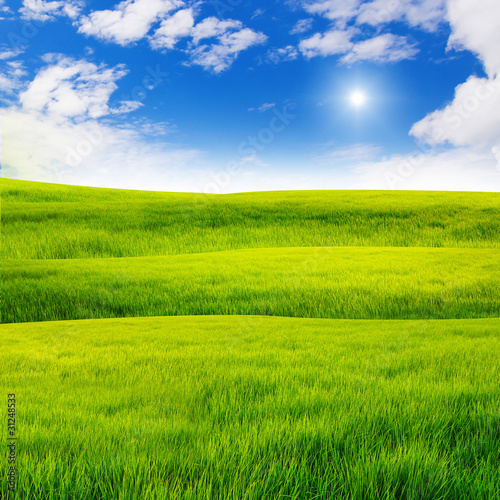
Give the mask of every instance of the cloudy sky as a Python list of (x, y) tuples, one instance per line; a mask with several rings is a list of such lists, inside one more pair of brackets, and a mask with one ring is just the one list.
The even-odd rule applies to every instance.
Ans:
[(1, 171), (3, 177), (72, 184), (172, 191), (225, 192), (286, 189), (415, 189), (500, 191), (500, 2), (496, 0), (131, 0), (0, 1), (0, 65)]

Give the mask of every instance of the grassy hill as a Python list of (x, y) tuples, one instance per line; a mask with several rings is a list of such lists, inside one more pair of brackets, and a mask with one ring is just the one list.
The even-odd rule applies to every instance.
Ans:
[(36, 260), (4, 260), (2, 267), (2, 322), (45, 321), (133, 316), (243, 314), (325, 318), (370, 319), (475, 318), (500, 316), (500, 250), (490, 249), (320, 247), (304, 248), (258, 249), (172, 256), (98, 259)]
[[(362, 499), (500, 499), (500, 416), (500, 194), (489, 193), (334, 191), (251, 193), (219, 196), (182, 193), (157, 193), (89, 188), (0, 179), (2, 231), (0, 357), (2, 386), (18, 398), (18, 498), (56, 499)], [(3, 475), (0, 497), (7, 496), (7, 481)]]
[(358, 246), (500, 248), (500, 195), (493, 193), (469, 193), (366, 191), (321, 191), (254, 193), (227, 195), (156, 193), (65, 186), (1, 179), (2, 217), (2, 245), (1, 254), (2, 258), (55, 259), (99, 257), (130, 257), (196, 253), (253, 248), (339, 246)]

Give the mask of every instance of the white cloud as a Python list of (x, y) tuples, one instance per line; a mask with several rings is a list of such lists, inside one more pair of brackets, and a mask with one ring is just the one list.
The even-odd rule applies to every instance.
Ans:
[(410, 133), (427, 144), (441, 144), (448, 143), (457, 147), (467, 148), (487, 154), (498, 160), (500, 144), (500, 57), (499, 53), (500, 41), (500, 4), (487, 0), (448, 0), (448, 15), (452, 30), (449, 42), (449, 46), (472, 50), (483, 61), (488, 74), (487, 78), (472, 76), (464, 83), (457, 86), (453, 100), (443, 108), (429, 114), (413, 126)]
[(5, 45), (2, 46), (0, 46), (0, 60), (5, 60), (14, 58), (18, 56), (25, 51), (21, 48), (11, 48)]
[(182, 6), (183, 2), (180, 0), (125, 0), (116, 6), (115, 10), (105, 10), (92, 12), (89, 16), (83, 17), (80, 21), (79, 32), (122, 45), (127, 45), (137, 41), (145, 37), (153, 24), (168, 13)]
[(260, 106), (256, 108), (249, 108), (249, 111), (256, 111), (260, 113), (264, 112), (273, 108), (276, 106), (276, 103), (265, 103)]
[[(49, 64), (39, 72), (25, 91), (20, 94), (19, 101), (23, 110), (32, 113), (44, 114), (56, 122), (72, 119), (79, 119), (98, 118), (113, 113), (120, 112), (120, 109), (114, 110), (107, 105), (112, 93), (118, 88), (115, 81), (123, 77), (127, 72), (122, 64), (113, 68), (109, 68), (82, 60), (77, 61), (68, 57), (53, 55), (49, 55), (44, 58)], [(122, 105), (121, 112), (132, 109), (130, 103)]]
[(78, 0), (62, 1), (32, 0), (23, 0), (23, 5), (19, 11), (23, 19), (29, 20), (44, 21), (52, 20), (57, 16), (65, 16), (75, 20), (78, 16), (82, 7), (82, 1)]
[(165, 48), (172, 49), (180, 38), (190, 36), (194, 45), (198, 45), (201, 40), (210, 38), (219, 37), (231, 30), (242, 29), (242, 22), (234, 20), (226, 20), (222, 21), (214, 17), (209, 17), (195, 25), (193, 13), (193, 9), (185, 9), (178, 12), (169, 18), (163, 21), (160, 27), (154, 34), (151, 40), (152, 47), (158, 49)]
[(395, 21), (404, 22), (413, 27), (417, 27), (433, 32), (445, 18), (445, 6), (446, 0), (373, 0), (369, 2), (363, 2), (359, 0), (304, 0), (302, 6), (308, 13), (320, 15), (334, 22), (338, 28), (343, 28), (349, 22), (355, 20), (355, 24), (365, 24), (376, 26)]
[(235, 29), (242, 29), (242, 22), (234, 20), (227, 20), (221, 21), (214, 17), (209, 17), (196, 25), (192, 31), (193, 43), (198, 44), (200, 40), (220, 36), (229, 31)]
[(178, 40), (191, 34), (194, 24), (193, 9), (183, 9), (166, 19), (162, 21), (160, 28), (155, 32), (150, 41), (152, 48), (159, 49), (173, 49)]
[(318, 14), (336, 23), (337, 27), (341, 28), (344, 27), (346, 23), (356, 15), (361, 0), (326, 0), (312, 1), (308, 0), (304, 2), (303, 6), (306, 11), (311, 14)]
[(312, 28), (313, 22), (313, 20), (309, 18), (310, 19), (303, 19), (298, 21), (295, 25), (290, 32), (290, 34), (300, 34), (304, 33), (308, 31)]
[(410, 45), (405, 37), (387, 33), (373, 38), (356, 43), (350, 50), (340, 61), (346, 64), (350, 64), (361, 61), (369, 61), (385, 63), (386, 62), (395, 62), (410, 58), (417, 54), (418, 50), (412, 45)]
[[(322, 34), (318, 32), (313, 36), (300, 42), (299, 46), (300, 50), (306, 57), (325, 56), (345, 54), (341, 62), (348, 64), (360, 61), (389, 62), (394, 62), (414, 57), (418, 51), (414, 45), (409, 44), (406, 37), (387, 33), (380, 34), (370, 39), (359, 39), (363, 32), (363, 25), (377, 26), (395, 21), (404, 22), (410, 26), (434, 32), (445, 17), (445, 0), (374, 0), (370, 2), (362, 2), (358, 0), (305, 0), (301, 5), (308, 13), (320, 15), (334, 22), (334, 28)], [(354, 35), (358, 35), (358, 40), (354, 44), (353, 39)]]
[(135, 111), (144, 105), (142, 103), (138, 101), (133, 101), (127, 100), (125, 101), (120, 101), (119, 106), (118, 108), (111, 108), (110, 107), (109, 112), (114, 115), (129, 113)]
[(500, 76), (492, 80), (471, 76), (466, 82), (456, 87), (453, 101), (443, 109), (432, 112), (420, 121), (413, 125), (410, 133), (422, 141), (431, 144), (442, 144), (446, 142), (456, 146), (469, 146), (477, 148), (490, 148), (496, 145), (500, 145)]
[(10, 14), (12, 13), (9, 7), (5, 5), (4, 6), (5, 0), (0, 0), (0, 20), (4, 19), (3, 14)]
[(6, 75), (0, 73), (0, 92), (8, 93), (12, 93), (12, 87), (13, 87), (11, 79)]
[(69, 122), (59, 123), (46, 116), (40, 116), (15, 108), (11, 108), (2, 112), (2, 175), (6, 177), (39, 181), (132, 189), (141, 189), (188, 190), (196, 181), (186, 172), (189, 166), (195, 165), (200, 155), (198, 151), (186, 148), (169, 146), (164, 143), (152, 144), (142, 132), (133, 128), (122, 128), (90, 120), (77, 124)]
[(351, 39), (355, 30), (349, 29), (347, 30), (333, 30), (323, 34), (317, 33), (311, 37), (300, 42), (299, 48), (303, 55), (309, 58), (317, 56), (327, 56), (341, 54), (348, 52), (354, 45)]
[(178, 132), (177, 127), (169, 122), (162, 122), (152, 121), (146, 118), (139, 118), (131, 121), (129, 127), (133, 130), (140, 132), (143, 136), (148, 137), (152, 137), (156, 138), (173, 134)]
[(490, 78), (500, 73), (500, 2), (496, 0), (448, 0), (448, 17), (452, 30), (448, 45), (455, 49), (467, 49), (473, 52), (483, 61), (486, 71)]
[(261, 16), (265, 13), (265, 10), (261, 8), (257, 8), (259, 9), (256, 9), (251, 18), (252, 19), (254, 19)]
[(10, 102), (24, 86), (24, 78), (27, 73), (22, 62), (18, 61), (6, 61), (3, 71), (0, 74), (0, 92), (4, 93), (6, 97), (3, 100)]
[(277, 64), (283, 61), (291, 61), (297, 59), (298, 55), (298, 50), (293, 46), (289, 45), (282, 48), (277, 48), (269, 49), (266, 54), (266, 61)]
[(374, 0), (360, 5), (357, 15), (357, 23), (375, 26), (395, 21), (405, 22), (412, 27), (417, 27), (429, 31), (435, 31), (443, 20), (444, 21), (446, 12), (445, 5), (446, 0)]
[[(159, 28), (150, 39), (151, 46), (156, 49), (172, 49), (181, 37), (192, 37), (186, 52), (191, 56), (188, 65), (199, 65), (207, 70), (219, 73), (229, 68), (237, 57), (239, 53), (255, 45), (264, 43), (267, 39), (265, 35), (244, 27), (240, 21), (229, 19), (222, 21), (214, 17), (209, 17), (195, 25), (193, 9), (185, 9), (178, 12), (169, 18), (164, 20)], [(200, 45), (201, 40), (214, 39), (212, 42)]]
[(267, 38), (264, 34), (252, 30), (247, 27), (238, 31), (232, 32), (226, 32), (218, 37), (219, 44), (202, 45), (192, 48), (189, 52), (191, 56), (191, 64), (200, 65), (205, 69), (213, 71), (215, 73), (219, 73), (230, 67), (240, 52), (244, 51), (252, 46), (262, 44), (266, 42)]
[(343, 54), (342, 62), (348, 64), (359, 61), (394, 62), (413, 57), (418, 52), (414, 45), (409, 44), (405, 37), (387, 33), (378, 35), (370, 39), (358, 41), (355, 45), (352, 41), (353, 36), (362, 32), (362, 25), (368, 25), (377, 26), (395, 21), (404, 22), (412, 27), (416, 27), (430, 31), (434, 31), (445, 18), (445, 0), (375, 0), (363, 3), (359, 0), (306, 0), (301, 4), (308, 13), (320, 15), (334, 22), (335, 28), (322, 34), (318, 33), (311, 37), (301, 41), (299, 46), (301, 51), (306, 57), (324, 56)]

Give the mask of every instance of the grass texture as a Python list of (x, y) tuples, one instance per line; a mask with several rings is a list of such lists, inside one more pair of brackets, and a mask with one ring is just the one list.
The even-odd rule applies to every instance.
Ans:
[(475, 318), (500, 316), (500, 250), (489, 249), (375, 248), (322, 248), (262, 249), (159, 257), (100, 259), (41, 260), (4, 260), (2, 267), (2, 323), (135, 316), (243, 314), (328, 318), (365, 319)]
[(18, 498), (90, 500), (95, 499), (306, 499), (325, 498), (352, 499), (499, 499), (500, 469), (500, 320), (388, 321), (351, 321), (290, 318), (216, 317), (136, 318), (0, 326), (4, 347), (0, 352), (2, 387), (18, 394), (18, 418), (20, 422)]

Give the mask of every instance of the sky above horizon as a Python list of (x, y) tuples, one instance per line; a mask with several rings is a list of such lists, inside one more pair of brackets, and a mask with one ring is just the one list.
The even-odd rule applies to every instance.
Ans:
[(8, 178), (103, 187), (214, 193), (293, 189), (402, 189), (500, 191), (500, 2), (496, 0), (254, 0), (158, 0), (94, 1), (0, 0), (0, 63), (1, 175)]

